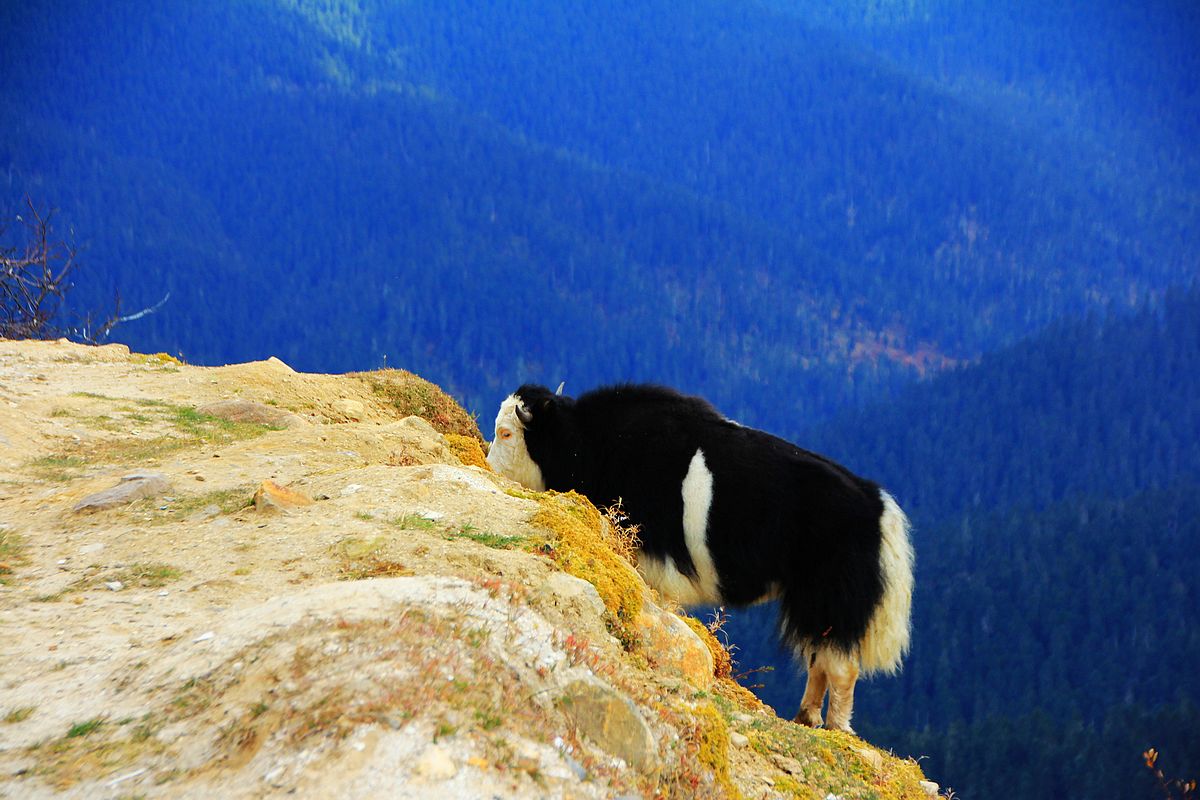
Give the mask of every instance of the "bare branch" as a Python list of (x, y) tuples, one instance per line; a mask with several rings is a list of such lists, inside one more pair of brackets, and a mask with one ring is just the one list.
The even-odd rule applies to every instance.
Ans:
[[(121, 320), (115, 313), (98, 325), (93, 325), (91, 315), (84, 319), (84, 328), (54, 325), (53, 321), (58, 315), (66, 294), (73, 285), (68, 280), (77, 264), (75, 248), (53, 237), (52, 224), (55, 210), (51, 209), (43, 214), (28, 196), (25, 201), (28, 217), (17, 215), (16, 219), (22, 227), (18, 243), (0, 244), (0, 338), (54, 338), (72, 333), (81, 334), (84, 341), (95, 342), (95, 330), (105, 335)], [(4, 241), (7, 227), (0, 221), (0, 242)]]

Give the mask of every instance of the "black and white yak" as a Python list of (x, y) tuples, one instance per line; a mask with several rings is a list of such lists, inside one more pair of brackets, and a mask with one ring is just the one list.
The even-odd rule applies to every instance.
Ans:
[(499, 472), (534, 490), (579, 491), (600, 507), (620, 501), (629, 519), (640, 526), (639, 572), (664, 596), (683, 605), (722, 604), (742, 606), (778, 598), (780, 635), (807, 667), (808, 681), (796, 722), (821, 726), (824, 694), (830, 694), (826, 727), (850, 731), (854, 685), (860, 673), (896, 672), (909, 645), (914, 556), (905, 515), (887, 492), (830, 460), (774, 436), (727, 420), (706, 401), (652, 385), (624, 385), (594, 390), (574, 399), (535, 385), (524, 385), (501, 404), (487, 461)]

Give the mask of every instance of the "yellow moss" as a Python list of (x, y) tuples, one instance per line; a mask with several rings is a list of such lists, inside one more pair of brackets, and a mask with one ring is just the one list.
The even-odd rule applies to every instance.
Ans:
[(544, 543), (543, 548), (563, 570), (593, 584), (605, 604), (613, 632), (627, 647), (637, 640), (631, 626), (641, 611), (643, 583), (631, 565), (619, 555), (609, 540), (611, 535), (602, 522), (600, 512), (584, 497), (574, 492), (563, 494), (549, 492), (530, 496), (541, 506), (530, 522), (554, 534), (553, 538)]
[(714, 662), (714, 676), (719, 679), (724, 678), (730, 678), (732, 674), (732, 660), (729, 652), (720, 642), (709, 628), (701, 621), (693, 617), (680, 614), (680, 618), (693, 630), (709, 650)]
[(803, 785), (791, 777), (786, 775), (775, 777), (773, 787), (775, 791), (787, 796), (801, 800), (809, 800), (819, 798), (823, 796), (817, 790), (812, 787)]
[(774, 710), (769, 706), (765, 704), (750, 690), (738, 683), (731, 677), (717, 679), (709, 690), (714, 694), (731, 702), (745, 711), (754, 712), (764, 712), (774, 715)]
[(460, 434), (448, 433), (444, 437), (455, 456), (466, 466), (476, 466), (488, 471), (493, 471), (486, 459), (481, 444), (478, 439)]
[[(903, 760), (872, 747), (856, 736), (839, 731), (817, 730), (765, 715), (755, 715), (747, 732), (753, 749), (769, 759), (778, 755), (794, 760), (802, 767), (803, 775), (795, 775), (795, 786), (788, 786), (785, 790), (795, 797), (824, 797), (831, 793), (849, 800), (926, 800), (927, 796), (918, 783), (925, 778), (918, 765), (913, 760)], [(878, 753), (880, 766), (877, 770), (863, 753), (868, 750)], [(785, 791), (775, 776), (777, 790)]]
[(740, 794), (730, 780), (730, 771), (728, 758), (730, 742), (728, 726), (724, 718), (712, 704), (707, 702), (699, 705), (691, 712), (696, 722), (694, 733), (694, 743), (698, 749), (697, 757), (700, 762), (713, 771), (714, 779), (725, 791), (730, 798), (741, 798)]
[(133, 363), (182, 366), (183, 362), (179, 359), (164, 352), (152, 354), (148, 354), (134, 353), (130, 355), (130, 359)]

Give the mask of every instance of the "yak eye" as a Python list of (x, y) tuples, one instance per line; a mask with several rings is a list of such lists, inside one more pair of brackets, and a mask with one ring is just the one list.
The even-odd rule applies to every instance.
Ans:
[(511, 439), (513, 434), (512, 431), (506, 428), (501, 428), (499, 431), (499, 437), (504, 440)]

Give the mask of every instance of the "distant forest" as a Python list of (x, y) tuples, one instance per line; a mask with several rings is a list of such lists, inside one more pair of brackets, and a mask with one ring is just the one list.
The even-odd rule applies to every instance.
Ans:
[[(56, 234), (79, 246), (75, 309), (142, 309), (170, 297), (158, 312), (116, 328), (115, 339), (204, 365), (277, 356), (309, 372), (404, 366), (450, 389), (488, 430), (500, 399), (521, 382), (566, 383), (571, 394), (614, 380), (654, 380), (707, 396), (726, 414), (826, 453), (890, 487), (915, 519), (919, 567), (913, 656), (902, 675), (863, 686), (856, 725), (868, 738), (918, 757), (929, 774), (964, 798), (1153, 797), (1139, 753), (1154, 744), (1167, 768), (1200, 777), (1200, 737), (1190, 723), (1197, 707), (1200, 438), (1200, 239), (1200, 11), (1177, 1), (1088, 3), (766, 0), (471, 3), (464, 0), (259, 0), (230, 4), (50, 2), (0, 4), (0, 209), (11, 219), (25, 198), (58, 209)], [(798, 680), (769, 637), (769, 608), (736, 613), (730, 631), (743, 667), (779, 666), (748, 678), (782, 714), (795, 713)]]
[[(913, 652), (898, 679), (882, 679), (860, 686), (856, 729), (902, 753), (924, 753), (928, 772), (969, 797), (1106, 797), (1119, 787), (1153, 788), (1139, 755), (1151, 745), (1171, 754), (1174, 764), (1194, 775), (1200, 766), (1200, 740), (1194, 727), (1200, 688), (1200, 399), (1200, 293), (1192, 290), (1134, 315), (1056, 324), (1043, 334), (902, 392), (895, 402), (852, 412), (803, 436), (803, 442), (881, 480), (911, 513), (917, 557)], [(775, 671), (754, 675), (764, 696), (786, 714), (798, 706), (802, 687), (771, 634), (771, 609), (735, 614), (729, 627), (743, 669), (772, 665)]]

